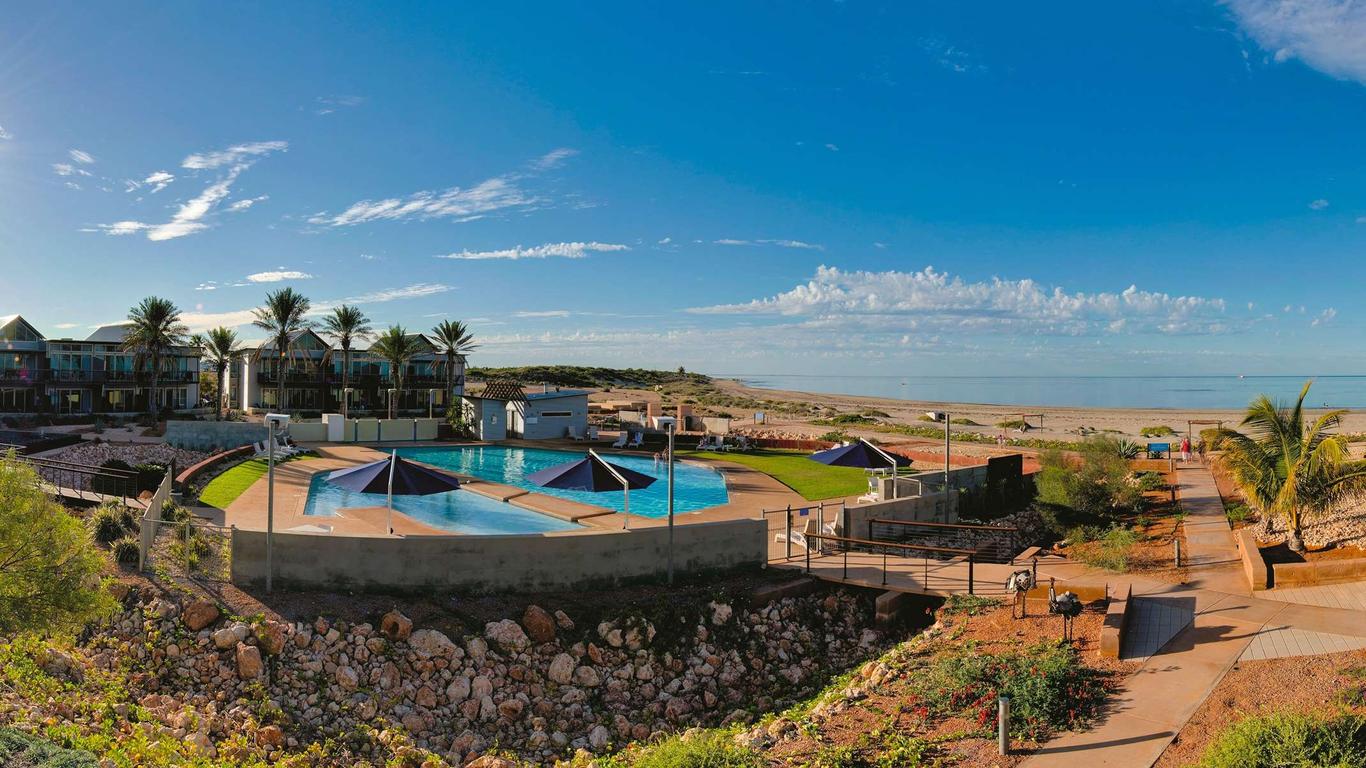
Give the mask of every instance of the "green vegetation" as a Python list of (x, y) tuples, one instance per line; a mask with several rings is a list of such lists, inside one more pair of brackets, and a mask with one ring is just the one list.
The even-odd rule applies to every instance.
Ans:
[(1119, 440), (1106, 436), (1088, 438), (1080, 447), (1080, 461), (1074, 461), (1056, 451), (1046, 451), (1039, 456), (1041, 468), (1036, 477), (1037, 497), (1036, 502), (1044, 519), (1056, 533), (1063, 533), (1079, 525), (1107, 525), (1143, 510), (1146, 503), (1139, 485), (1130, 481), (1131, 475), (1127, 462), (1121, 454)]
[(982, 426), (970, 418), (962, 417), (957, 418), (952, 418), (950, 423), (953, 425), (972, 426)]
[(1010, 419), (995, 423), (995, 426), (1002, 429), (1023, 429), (1029, 426), (1023, 419)]
[(1354, 713), (1312, 714), (1284, 712), (1262, 717), (1248, 717), (1227, 728), (1207, 749), (1197, 767), (1202, 768), (1280, 768), (1288, 766), (1326, 766), (1341, 767), (1366, 765), (1366, 718)]
[(63, 749), (40, 739), (9, 728), (0, 728), (0, 764), (14, 768), (97, 768), (98, 762), (94, 755), (88, 752)]
[(36, 472), (10, 455), (0, 459), (0, 633), (9, 634), (24, 632), (54, 633), (74, 631), (112, 610), (112, 598), (98, 586), (105, 562), (84, 524), (43, 492)]
[(878, 419), (867, 414), (859, 413), (861, 414), (841, 414), (831, 417), (814, 420), (814, 424), (829, 426), (869, 425), (878, 423)]
[(1076, 528), (1068, 536), (1074, 545), (1069, 551), (1072, 558), (1091, 566), (1117, 572), (1124, 572), (1128, 570), (1131, 551), (1139, 543), (1139, 534), (1135, 531), (1119, 524), (1097, 535), (1095, 531), (1084, 526)]
[(757, 450), (748, 453), (688, 452), (680, 451), (678, 456), (727, 461), (748, 466), (775, 478), (808, 500), (815, 500), (863, 494), (867, 489), (867, 480), (863, 470), (857, 468), (828, 466), (809, 459), (807, 453), (797, 451)]
[(1081, 664), (1076, 650), (1071, 645), (1045, 641), (1020, 651), (989, 655), (967, 647), (937, 657), (922, 673), (923, 680), (916, 687), (924, 699), (908, 702), (910, 706), (920, 705), (930, 714), (942, 717), (962, 716), (982, 731), (993, 731), (998, 697), (1003, 694), (1011, 696), (1012, 735), (1039, 741), (1052, 732), (1081, 726), (1098, 714), (1104, 702), (1108, 688), (1104, 673)]
[(728, 734), (722, 731), (710, 731), (694, 734), (668, 737), (648, 746), (627, 751), (608, 758), (596, 758), (592, 763), (601, 768), (762, 768), (764, 762), (756, 752), (736, 744)]
[(1235, 526), (1244, 522), (1250, 518), (1253, 514), (1252, 510), (1245, 504), (1241, 502), (1225, 502), (1225, 511), (1226, 517), (1230, 524)]
[[(199, 503), (220, 509), (224, 509), (234, 501), (254, 483), (268, 472), (267, 460), (254, 458), (245, 461), (223, 472), (211, 480), (199, 493)], [(277, 461), (278, 464), (294, 460), (306, 460), (314, 457), (300, 456)]]
[(940, 610), (941, 614), (948, 615), (964, 614), (971, 616), (997, 608), (1002, 604), (999, 599), (967, 594), (956, 593), (947, 598)]
[(1284, 519), (1288, 529), (1287, 544), (1292, 551), (1304, 552), (1302, 530), (1305, 518), (1326, 511), (1346, 493), (1359, 489), (1366, 479), (1366, 462), (1351, 460), (1343, 439), (1329, 431), (1339, 425), (1345, 410), (1331, 410), (1309, 422), (1302, 407), (1312, 382), (1306, 382), (1293, 406), (1286, 407), (1263, 395), (1250, 404), (1241, 425), (1247, 432), (1226, 430), (1218, 435), (1224, 451), (1221, 460), (1245, 498), (1256, 511)]
[(108, 544), (138, 529), (138, 523), (132, 512), (118, 500), (111, 500), (104, 503), (93, 511), (87, 519), (86, 523), (96, 541), (103, 544)]
[[(141, 371), (145, 365), (150, 374), (150, 391), (154, 393), (163, 392), (159, 387), (159, 379), (163, 372), (164, 362), (173, 348), (185, 344), (188, 328), (181, 323), (181, 313), (174, 303), (164, 298), (151, 296), (144, 299), (129, 311), (127, 318), (129, 322), (122, 343), (122, 349), (133, 354), (135, 358), (135, 368)], [(154, 416), (159, 413), (161, 404), (156, 396), (148, 396), (148, 413)]]
[[(893, 424), (876, 424), (866, 427), (877, 432), (927, 438), (943, 439), (944, 433), (943, 427)], [(1039, 438), (1007, 437), (1006, 444), (1010, 446), (1044, 450), (1051, 449), (1073, 451), (1080, 449), (1081, 443), (1068, 441)], [(951, 432), (950, 439), (955, 442), (961, 442), (985, 444), (996, 444), (999, 436), (973, 432)]]
[(474, 381), (506, 380), (518, 381), (526, 384), (542, 382), (557, 386), (603, 388), (617, 387), (638, 388), (651, 388), (664, 385), (682, 383), (709, 385), (713, 379), (702, 374), (633, 368), (621, 369), (598, 367), (555, 365), (539, 365), (515, 367), (476, 367), (467, 369), (467, 378)]
[(1166, 425), (1156, 425), (1154, 426), (1146, 426), (1140, 429), (1140, 436), (1147, 438), (1174, 436), (1178, 434), (1176, 430)]

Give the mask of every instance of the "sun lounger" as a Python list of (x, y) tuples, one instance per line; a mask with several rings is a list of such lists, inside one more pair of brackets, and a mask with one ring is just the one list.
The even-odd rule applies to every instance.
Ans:
[(581, 441), (585, 440), (585, 437), (578, 427), (570, 425), (566, 427), (567, 435), (569, 439), (576, 441)]
[(702, 451), (716, 450), (718, 446), (714, 441), (713, 436), (705, 436), (698, 442), (697, 450)]
[(627, 432), (623, 431), (619, 435), (616, 441), (610, 447), (619, 449), (626, 447), (629, 438)]
[(643, 446), (644, 432), (638, 432), (633, 434), (630, 441), (627, 445), (627, 447), (634, 448), (638, 448)]

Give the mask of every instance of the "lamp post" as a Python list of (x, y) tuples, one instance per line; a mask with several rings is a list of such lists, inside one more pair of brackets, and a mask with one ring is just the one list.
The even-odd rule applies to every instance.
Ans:
[(951, 414), (945, 411), (944, 416), (944, 501), (945, 505), (944, 509), (945, 519), (948, 521), (950, 492), (950, 436)]
[(349, 401), (355, 388), (347, 387), (343, 389), (342, 411), (343, 419), (347, 419), (349, 416)]
[(429, 390), (429, 420), (433, 418), (434, 398), (435, 394), (440, 390), (433, 388)]
[(272, 558), (273, 532), (273, 495), (276, 439), (276, 428), (280, 425), (287, 425), (290, 417), (286, 414), (267, 413), (266, 418), (266, 424), (268, 428), (268, 447), (267, 451), (268, 469), (267, 529), (266, 534), (266, 592), (271, 593), (273, 585), (273, 562)]
[(669, 420), (668, 427), (667, 483), (668, 537), (667, 574), (668, 585), (672, 586), (674, 579), (674, 455), (676, 424), (675, 420)]
[(396, 418), (396, 397), (398, 390), (395, 388), (388, 388), (388, 415), (391, 419)]

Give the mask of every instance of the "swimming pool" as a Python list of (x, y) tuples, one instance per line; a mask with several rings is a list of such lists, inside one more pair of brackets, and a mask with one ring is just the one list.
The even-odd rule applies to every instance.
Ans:
[[(542, 488), (526, 480), (527, 476), (542, 469), (584, 457), (587, 451), (577, 452), (502, 446), (433, 447), (398, 448), (399, 455), (452, 471), (522, 488), (530, 491), (623, 511), (625, 495), (621, 492), (591, 492)], [(713, 469), (696, 464), (675, 462), (675, 513), (684, 513), (728, 503), (728, 496), (723, 476)], [(649, 488), (631, 491), (630, 510), (632, 514), (648, 517), (663, 517), (667, 515), (667, 499), (666, 466), (644, 457), (615, 455), (605, 455), (609, 462), (658, 478)]]
[[(394, 509), (418, 521), (434, 527), (470, 535), (537, 533), (578, 529), (580, 526), (485, 497), (466, 489), (425, 496), (394, 496)], [(319, 472), (312, 478), (304, 515), (333, 516), (339, 509), (361, 507), (383, 507), (387, 504), (386, 494), (366, 494), (343, 489), (326, 481), (327, 472)]]

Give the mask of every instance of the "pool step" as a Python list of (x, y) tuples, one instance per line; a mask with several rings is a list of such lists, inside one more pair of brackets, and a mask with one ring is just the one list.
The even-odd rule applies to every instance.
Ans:
[(462, 489), (467, 490), (498, 501), (505, 502), (529, 494), (526, 490), (517, 487), (484, 480), (471, 479), (462, 481)]
[(615, 514), (615, 510), (537, 493), (525, 493), (508, 500), (512, 505), (567, 521), (576, 523), (582, 520), (604, 515)]

